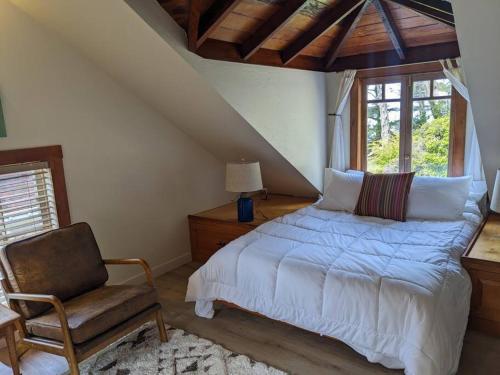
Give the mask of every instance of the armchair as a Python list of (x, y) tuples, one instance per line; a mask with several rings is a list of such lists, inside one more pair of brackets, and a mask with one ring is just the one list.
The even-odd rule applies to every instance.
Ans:
[[(72, 375), (79, 375), (78, 363), (150, 320), (156, 320), (161, 341), (166, 343), (167, 337), (156, 290), (154, 286), (151, 269), (143, 259), (103, 259), (89, 225), (85, 223), (80, 223), (52, 231), (7, 245), (0, 253), (0, 265), (3, 277), (1, 283), (11, 308), (21, 314), (20, 335), (20, 343), (26, 347), (66, 357)], [(105, 265), (142, 265), (146, 276), (147, 285), (105, 285), (109, 277)]]

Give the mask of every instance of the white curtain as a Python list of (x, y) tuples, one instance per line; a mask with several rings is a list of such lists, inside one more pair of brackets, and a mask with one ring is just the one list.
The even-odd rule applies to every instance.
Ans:
[(329, 125), (333, 127), (330, 159), (329, 166), (337, 170), (345, 171), (346, 167), (345, 148), (344, 131), (343, 127), (342, 114), (349, 99), (351, 89), (353, 85), (356, 73), (356, 70), (345, 70), (343, 74), (340, 84), (337, 97), (334, 114), (329, 115)]
[(467, 137), (466, 142), (466, 148), (465, 152), (466, 158), (464, 161), (464, 174), (467, 175), (472, 176), (474, 181), (484, 181), (485, 179), (475, 127), (473, 115), (471, 107), (470, 97), (466, 85), (466, 81), (460, 63), (460, 59), (456, 60), (458, 66), (456, 69), (450, 60), (440, 60), (443, 67), (443, 73), (450, 81), (452, 85), (468, 103), (467, 107), (466, 130)]

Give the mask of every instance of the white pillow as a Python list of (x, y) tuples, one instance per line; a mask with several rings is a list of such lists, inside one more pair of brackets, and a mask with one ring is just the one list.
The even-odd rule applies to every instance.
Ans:
[(478, 203), (483, 199), (488, 192), (487, 188), (486, 181), (472, 181), (469, 195), (469, 199), (474, 201)]
[[(471, 176), (457, 177), (435, 177), (415, 176), (412, 183), (408, 198), (407, 218), (435, 220), (462, 220), (466, 204), (471, 188), (472, 180)], [(326, 168), (325, 172), (324, 197), (322, 201), (317, 204), (319, 208), (331, 210), (341, 210), (353, 212), (357, 203), (363, 180), (364, 171), (349, 170), (345, 173)]]
[(460, 177), (426, 177), (416, 176), (413, 180), (408, 199), (408, 203), (407, 218), (441, 220), (455, 220), (462, 219), (465, 207), (465, 204), (469, 194), (472, 179), (470, 176)]
[(353, 174), (341, 172), (330, 168), (325, 169), (323, 198), (317, 205), (318, 208), (329, 210), (353, 212), (356, 206), (363, 181), (363, 174)]
[(355, 170), (350, 169), (346, 171), (346, 173), (351, 174), (364, 175), (364, 171), (356, 170)]

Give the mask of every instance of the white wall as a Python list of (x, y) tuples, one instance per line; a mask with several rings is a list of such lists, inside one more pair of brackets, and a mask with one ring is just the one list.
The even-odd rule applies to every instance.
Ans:
[[(9, 0), (37, 20), (55, 31), (95, 62), (119, 82), (142, 98), (222, 161), (243, 159), (261, 161), (264, 184), (274, 192), (314, 196), (318, 189), (288, 160), (284, 157), (241, 116), (181, 55), (123, 0), (89, 0), (85, 1), (73, 0)], [(155, 2), (147, 3), (159, 5)], [(161, 15), (165, 12), (156, 12)]]
[(484, 0), (473, 2), (466, 0), (453, 0), (453, 7), (460, 50), (472, 104), (472, 108), (483, 162), (490, 193), (492, 192), (494, 178), (497, 168), (500, 168), (500, 49), (499, 45), (500, 37), (500, 0)]
[(201, 74), (219, 93), (230, 104), (278, 151), (320, 191), (322, 187), (323, 171), (327, 161), (326, 91), (325, 73), (228, 62), (205, 59), (188, 51), (185, 32), (160, 6), (156, 0), (125, 0), (129, 5), (161, 36)]
[(242, 116), (319, 190), (323, 187), (323, 170), (327, 162), (326, 148), (327, 142), (325, 86), (325, 73), (227, 62), (204, 59), (193, 54), (194, 66)]
[[(6, 0), (0, 0), (0, 92), (7, 126), (8, 138), (0, 138), (0, 146), (2, 150), (44, 145), (61, 144), (63, 148), (65, 169), (72, 222), (87, 221), (92, 225), (104, 257), (144, 257), (159, 273), (190, 259), (188, 229), (186, 215), (221, 204), (230, 198), (224, 193), (224, 165), (161, 115), (122, 87), (54, 33), (46, 30)], [(113, 280), (124, 280), (140, 272), (139, 268), (127, 267), (113, 273)]]

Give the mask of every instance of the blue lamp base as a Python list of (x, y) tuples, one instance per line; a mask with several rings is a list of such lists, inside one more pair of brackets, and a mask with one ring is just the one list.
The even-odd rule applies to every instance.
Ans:
[(244, 197), (242, 196), (238, 199), (237, 203), (238, 219), (239, 222), (250, 222), (254, 220), (253, 207), (253, 202), (252, 198), (248, 197)]

